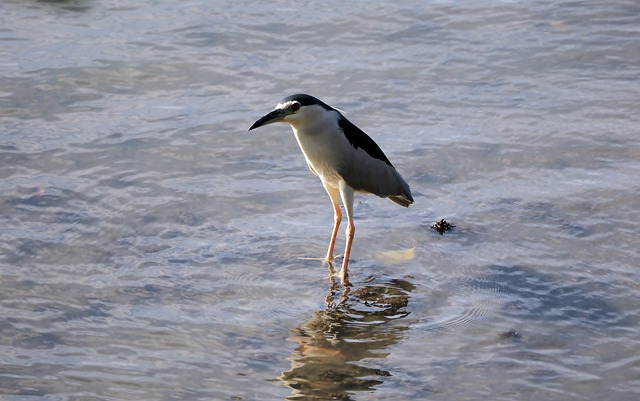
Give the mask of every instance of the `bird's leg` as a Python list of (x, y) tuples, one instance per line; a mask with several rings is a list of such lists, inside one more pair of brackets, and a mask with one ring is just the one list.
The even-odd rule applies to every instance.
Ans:
[(325, 260), (329, 263), (333, 263), (333, 254), (338, 232), (341, 222), (342, 218), (342, 214), (339, 205), (336, 203), (334, 203), (334, 224), (331, 238), (329, 246), (327, 253)]
[(349, 218), (347, 227), (346, 232), (346, 243), (344, 257), (342, 267), (340, 274), (342, 281), (348, 284), (348, 266), (352, 244), (355, 233), (355, 226), (352, 218)]
[(338, 189), (330, 186), (323, 181), (324, 187), (331, 199), (334, 210), (334, 224), (331, 238), (328, 250), (325, 259), (330, 265), (330, 271), (333, 275), (332, 265), (333, 261), (333, 254), (336, 240), (339, 228), (342, 218), (342, 213), (340, 209), (338, 201), (339, 197), (339, 193)]
[(348, 277), (348, 266), (352, 244), (355, 233), (355, 226), (353, 218), (353, 213), (354, 191), (346, 182), (342, 181), (340, 183), (340, 195), (346, 211), (348, 221), (348, 225), (346, 231), (346, 243), (342, 267), (340, 274), (342, 280), (345, 285), (349, 284)]

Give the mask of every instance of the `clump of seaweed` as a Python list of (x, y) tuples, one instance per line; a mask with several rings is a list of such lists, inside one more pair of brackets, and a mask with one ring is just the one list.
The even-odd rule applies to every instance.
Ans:
[(523, 337), (522, 336), (519, 332), (514, 329), (511, 329), (508, 331), (500, 334), (500, 338), (503, 339), (511, 339), (513, 340), (520, 339)]
[(456, 227), (456, 226), (448, 222), (444, 219), (440, 219), (430, 226), (430, 228), (442, 235), (446, 232), (451, 230)]

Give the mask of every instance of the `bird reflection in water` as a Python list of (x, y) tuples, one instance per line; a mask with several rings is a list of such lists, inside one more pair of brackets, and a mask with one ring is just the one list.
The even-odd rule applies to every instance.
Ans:
[(291, 368), (278, 378), (293, 390), (287, 400), (326, 399), (350, 400), (352, 391), (373, 391), (376, 386), (383, 383), (385, 377), (391, 376), (390, 372), (375, 367), (375, 359), (386, 358), (389, 354), (386, 350), (401, 340), (409, 325), (400, 323), (409, 314), (406, 310), (410, 293), (415, 287), (407, 281), (399, 279), (365, 285), (361, 288), (354, 289), (347, 287), (341, 292), (337, 291), (338, 286), (334, 281), (327, 299), (327, 307), (314, 313), (311, 318), (292, 330), (295, 334), (288, 339), (299, 344), (290, 358)]

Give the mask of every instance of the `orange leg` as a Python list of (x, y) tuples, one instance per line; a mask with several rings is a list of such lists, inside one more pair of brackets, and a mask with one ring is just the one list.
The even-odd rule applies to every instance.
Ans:
[(342, 218), (342, 214), (339, 205), (336, 203), (334, 203), (334, 225), (330, 242), (326, 257), (327, 262), (332, 263), (333, 261), (333, 254), (338, 232), (341, 222)]
[(348, 224), (346, 231), (346, 243), (344, 257), (341, 271), (340, 273), (343, 281), (348, 281), (348, 266), (350, 255), (352, 245), (355, 234), (355, 225), (353, 219), (349, 219)]
[(348, 264), (349, 262), (351, 249), (355, 233), (355, 226), (353, 216), (354, 190), (343, 181), (340, 181), (340, 194), (348, 219), (348, 225), (346, 231), (346, 243), (344, 257), (342, 267), (340, 274), (343, 283), (348, 284)]
[(325, 259), (329, 264), (333, 264), (333, 254), (336, 240), (339, 228), (341, 223), (342, 217), (342, 213), (340, 209), (338, 201), (339, 193), (337, 189), (329, 186), (325, 184), (325, 188), (331, 199), (334, 209), (334, 224), (331, 238), (328, 250)]

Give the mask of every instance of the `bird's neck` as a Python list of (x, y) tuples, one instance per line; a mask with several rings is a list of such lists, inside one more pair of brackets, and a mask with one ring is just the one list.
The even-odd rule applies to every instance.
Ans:
[(323, 111), (318, 113), (312, 118), (306, 118), (294, 121), (288, 121), (292, 127), (296, 137), (321, 136), (333, 134), (339, 130), (338, 121), (339, 115), (335, 112), (329, 112)]

